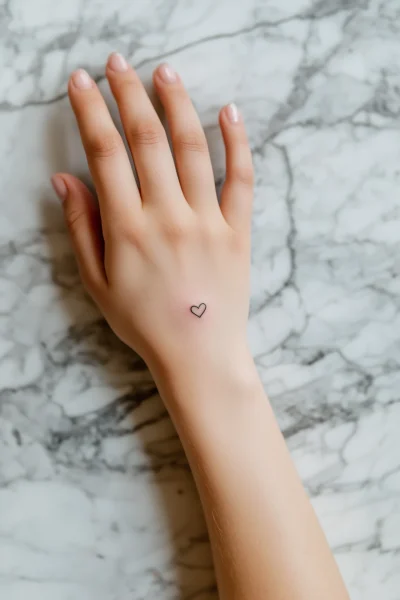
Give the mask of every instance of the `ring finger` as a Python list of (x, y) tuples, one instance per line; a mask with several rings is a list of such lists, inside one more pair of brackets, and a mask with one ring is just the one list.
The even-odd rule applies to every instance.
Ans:
[(184, 87), (179, 76), (169, 65), (163, 64), (156, 69), (153, 79), (158, 94), (165, 110), (170, 132), (179, 178), (184, 196), (192, 207), (200, 211), (218, 208), (213, 172), (206, 138), (198, 116), (189, 96)]

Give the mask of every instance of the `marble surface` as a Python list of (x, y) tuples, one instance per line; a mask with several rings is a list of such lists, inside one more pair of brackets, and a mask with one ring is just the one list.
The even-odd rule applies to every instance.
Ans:
[(125, 53), (148, 82), (153, 67), (164, 58), (180, 71), (198, 108), (209, 139), (217, 181), (223, 178), (223, 152), (216, 119), (219, 106), (232, 100), (240, 105), (247, 121), (257, 174), (253, 226), (252, 297), (249, 334), (254, 357), (305, 485), (310, 494), (354, 600), (400, 600), (400, 9), (398, 0), (113, 0), (68, 0), (3, 0), (0, 4), (0, 537), (0, 597), (9, 600), (129, 600), (216, 599), (213, 570), (202, 514), (182, 449), (144, 364), (116, 341), (82, 290), (60, 212), (47, 178), (58, 168), (87, 176), (87, 168), (66, 97), (67, 74), (79, 65), (89, 69), (109, 98), (103, 76), (105, 58), (112, 49)]

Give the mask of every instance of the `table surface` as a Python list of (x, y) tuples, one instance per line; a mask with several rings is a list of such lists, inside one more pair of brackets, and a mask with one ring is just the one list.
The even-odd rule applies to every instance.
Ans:
[(353, 600), (400, 600), (400, 196), (400, 10), (398, 0), (326, 0), (204, 0), (198, 3), (173, 0), (72, 0), (60, 3), (49, 0), (7, 0), (0, 9), (0, 131), (1, 210), (0, 215), (0, 597), (9, 600), (84, 600), (215, 599), (216, 595), (212, 563), (202, 513), (182, 449), (145, 366), (114, 337), (84, 293), (78, 277), (59, 206), (49, 184), (49, 176), (58, 168), (87, 176), (87, 167), (66, 95), (67, 75), (78, 66), (87, 68), (110, 99), (103, 73), (106, 57), (113, 49), (125, 53), (147, 83), (157, 62), (168, 60), (181, 74), (198, 109), (208, 137), (218, 184), (224, 179), (223, 149), (217, 124), (218, 109), (233, 100), (242, 108), (248, 128), (256, 171), (252, 251), (252, 293), (249, 333), (252, 352), (297, 466), (337, 558)]

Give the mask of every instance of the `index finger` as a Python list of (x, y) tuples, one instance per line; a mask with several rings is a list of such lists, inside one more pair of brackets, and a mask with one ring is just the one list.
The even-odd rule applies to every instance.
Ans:
[(68, 87), (69, 98), (76, 117), (82, 141), (99, 200), (103, 230), (116, 222), (124, 223), (131, 218), (134, 209), (141, 208), (141, 199), (127, 153), (122, 139), (114, 124), (105, 102), (96, 84), (84, 70), (80, 69), (72, 74)]

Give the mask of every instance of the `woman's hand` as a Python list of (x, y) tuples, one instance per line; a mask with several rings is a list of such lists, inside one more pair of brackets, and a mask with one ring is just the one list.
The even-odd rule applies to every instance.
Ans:
[(241, 352), (246, 343), (246, 325), (248, 313), (251, 209), (253, 176), (251, 156), (242, 119), (234, 104), (222, 108), (219, 119), (226, 150), (226, 178), (219, 207), (206, 139), (197, 114), (178, 75), (166, 64), (159, 66), (154, 73), (154, 85), (165, 111), (171, 136), (174, 159), (170, 150), (166, 133), (137, 74), (119, 54), (112, 54), (107, 65), (106, 74), (117, 104), (140, 184), (138, 188), (123, 141), (113, 122), (98, 87), (84, 70), (75, 71), (69, 82), (69, 96), (77, 121), (98, 198), (98, 206), (86, 185), (71, 175), (63, 173), (53, 176), (53, 185), (61, 198), (83, 282), (116, 334), (148, 362), (207, 356), (215, 359), (226, 355), (226, 349)]
[(166, 133), (136, 73), (115, 53), (108, 62), (107, 76), (120, 110), (122, 122), (140, 181), (139, 192), (123, 142), (95, 84), (84, 71), (75, 72), (69, 84), (69, 95), (75, 112), (99, 200), (99, 210), (87, 187), (71, 175), (57, 174), (52, 181), (63, 203), (83, 282), (118, 336), (143, 356), (152, 371), (159, 390), (170, 411), (187, 454), (201, 496), (210, 533), (221, 600), (268, 600), (273, 599), (348, 600), (348, 596), (308, 499), (297, 476), (246, 344), (246, 326), (248, 309), (252, 173), (251, 156), (241, 118), (233, 104), (223, 109), (219, 117), (226, 150), (226, 180), (218, 206), (208, 148), (200, 122), (178, 76), (166, 64), (157, 68), (153, 81), (168, 118), (176, 167), (167, 140)]

